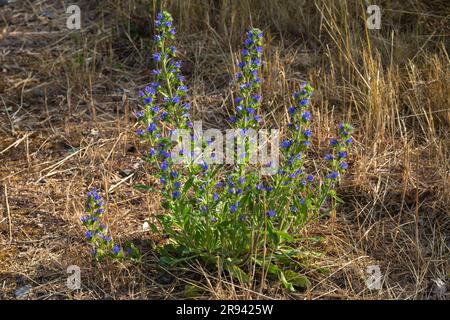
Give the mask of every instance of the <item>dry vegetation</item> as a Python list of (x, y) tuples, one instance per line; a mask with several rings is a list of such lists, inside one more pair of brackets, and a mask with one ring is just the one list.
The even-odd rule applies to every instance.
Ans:
[[(64, 0), (28, 0), (0, 6), (0, 194), (0, 299), (15, 299), (15, 290), (29, 284), (33, 289), (25, 298), (39, 299), (144, 298), (231, 298), (448, 299), (449, 293), (439, 293), (439, 281), (448, 284), (450, 275), (449, 263), (450, 229), (449, 147), (450, 111), (449, 25), (450, 11), (447, 1), (377, 1), (383, 10), (381, 30), (366, 30), (364, 26), (366, 2), (362, 1), (319, 0), (315, 1), (289, 0), (155, 1), (143, 0), (73, 1), (82, 8), (82, 31), (67, 30)], [(309, 80), (317, 90), (314, 101), (316, 152), (321, 155), (323, 145), (340, 119), (346, 119), (357, 128), (349, 172), (338, 192), (346, 203), (338, 208), (336, 220), (325, 219), (308, 225), (304, 231), (304, 271), (312, 283), (310, 289), (289, 295), (278, 282), (267, 280), (263, 286), (244, 287), (198, 266), (162, 270), (153, 246), (161, 240), (142, 230), (143, 221), (160, 207), (155, 195), (132, 188), (136, 183), (150, 183), (153, 179), (150, 170), (140, 161), (142, 149), (135, 137), (133, 112), (139, 109), (136, 91), (151, 81), (151, 16), (161, 5), (174, 14), (185, 75), (191, 88), (194, 117), (214, 126), (224, 126), (232, 107), (233, 71), (244, 32), (250, 25), (262, 28), (265, 33), (263, 105), (274, 125), (284, 127), (279, 121), (286, 112), (292, 90), (300, 80)], [(120, 241), (133, 240), (144, 254), (142, 265), (113, 262), (92, 262), (80, 220), (85, 192), (96, 185), (108, 199), (107, 218), (113, 235)], [(382, 291), (370, 291), (365, 287), (366, 266), (379, 264), (384, 275)], [(66, 288), (66, 267), (73, 264), (82, 267), (83, 289), (74, 293)]]

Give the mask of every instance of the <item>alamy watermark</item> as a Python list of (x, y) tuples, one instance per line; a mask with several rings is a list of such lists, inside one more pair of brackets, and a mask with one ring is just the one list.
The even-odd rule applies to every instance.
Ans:
[(67, 268), (66, 272), (71, 275), (67, 277), (67, 287), (72, 290), (77, 290), (81, 289), (81, 274), (80, 267), (76, 265), (71, 265)]
[(179, 164), (184, 164), (195, 163), (200, 164), (204, 163), (209, 164), (250, 164), (261, 166), (261, 175), (272, 175), (278, 173), (279, 161), (279, 141), (280, 133), (278, 129), (267, 130), (263, 129), (257, 131), (254, 129), (229, 129), (225, 131), (225, 135), (218, 129), (209, 129), (203, 132), (202, 125), (202, 121), (195, 121), (193, 125), (193, 135), (189, 129), (177, 129), (172, 131), (171, 140), (175, 145), (171, 152), (171, 157), (174, 163)]
[(77, 5), (71, 5), (67, 8), (66, 13), (71, 15), (66, 19), (66, 25), (68, 29), (73, 30), (77, 30), (81, 29), (81, 11), (79, 6)]
[(379, 6), (377, 5), (369, 5), (367, 8), (367, 12), (370, 16), (367, 18), (366, 23), (368, 29), (373, 30), (377, 30), (381, 29), (381, 10)]
[(369, 276), (366, 279), (366, 286), (371, 290), (379, 290), (381, 289), (382, 281), (382, 275), (381, 270), (379, 265), (371, 265), (367, 267), (366, 271)]

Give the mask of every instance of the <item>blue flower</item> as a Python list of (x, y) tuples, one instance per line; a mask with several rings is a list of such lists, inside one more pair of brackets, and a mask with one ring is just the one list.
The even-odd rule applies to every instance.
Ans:
[(314, 181), (314, 177), (312, 175), (308, 175), (307, 179), (308, 179), (309, 182), (313, 182)]
[(159, 150), (161, 151), (159, 152), (161, 156), (163, 156), (165, 158), (170, 158), (171, 156), (171, 155), (168, 151), (161, 149), (163, 150)]
[(286, 139), (287, 140), (282, 141), (281, 146), (281, 147), (286, 149), (290, 147), (292, 144), (292, 142)]
[(145, 114), (141, 111), (137, 111), (139, 112), (136, 112), (136, 118), (138, 119), (143, 118), (141, 117)]
[(341, 158), (342, 159), (347, 157), (347, 152), (343, 151), (344, 152), (339, 152), (338, 154), (339, 158)]
[(330, 145), (332, 146), (336, 146), (338, 144), (338, 140), (334, 138), (333, 137), (330, 141)]
[(339, 173), (335, 171), (331, 172), (327, 177), (329, 179), (336, 179), (339, 175)]
[(86, 233), (86, 237), (88, 240), (92, 239), (93, 235), (91, 231), (87, 231)]
[(114, 245), (112, 251), (113, 249), (113, 253), (116, 255), (119, 254), (120, 250), (120, 247), (118, 245)]
[(325, 160), (330, 161), (334, 159), (333, 155), (329, 154), (326, 154), (325, 156)]
[(147, 129), (148, 132), (153, 133), (157, 128), (155, 124), (155, 123), (152, 122)]
[(308, 111), (306, 111), (302, 113), (302, 117), (303, 121), (310, 121), (311, 119), (311, 113)]
[(271, 210), (270, 209), (267, 213), (266, 211), (266, 215), (270, 218), (273, 218), (275, 215), (275, 211)]
[(294, 115), (297, 110), (294, 106), (290, 106), (288, 109), (289, 114)]
[(208, 169), (208, 164), (204, 161), (203, 160), (200, 164), (200, 165), (204, 171), (207, 171)]
[(167, 111), (163, 111), (160, 116), (161, 118), (161, 120), (165, 120), (167, 118), (168, 114), (168, 112)]
[(303, 135), (307, 138), (310, 138), (312, 135), (312, 131), (310, 130), (307, 130), (303, 131)]
[(177, 190), (172, 193), (173, 199), (175, 199), (179, 198), (180, 194), (181, 194), (180, 191)]
[(341, 166), (342, 169), (347, 170), (348, 168), (348, 164), (345, 162), (341, 162), (340, 166)]
[(154, 53), (153, 55), (153, 59), (155, 62), (159, 62), (161, 59), (161, 55), (158, 53)]
[(309, 101), (308, 99), (303, 99), (300, 101), (300, 105), (303, 106), (307, 105)]
[(161, 165), (161, 169), (164, 171), (168, 170), (169, 166), (168, 162), (164, 160)]
[(218, 201), (219, 197), (220, 196), (216, 193), (214, 193), (213, 197), (214, 201)]
[(237, 208), (235, 204), (232, 204), (230, 207), (230, 209), (231, 213), (235, 213), (237, 210)]

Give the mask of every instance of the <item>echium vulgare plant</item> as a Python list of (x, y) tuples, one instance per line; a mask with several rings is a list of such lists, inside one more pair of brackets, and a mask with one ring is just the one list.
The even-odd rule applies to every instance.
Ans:
[(82, 223), (86, 230), (86, 238), (91, 244), (93, 248), (93, 257), (100, 260), (106, 257), (109, 257), (118, 259), (129, 258), (136, 261), (140, 259), (140, 254), (137, 248), (132, 244), (128, 245), (125, 250), (120, 246), (115, 243), (113, 239), (108, 233), (107, 227), (102, 218), (105, 212), (104, 205), (104, 201), (95, 188), (88, 192), (85, 207), (86, 215), (81, 218)]
[[(190, 130), (190, 146), (199, 145), (210, 153), (209, 158), (214, 160), (214, 149), (208, 147), (213, 143), (211, 138), (198, 137), (189, 115), (189, 104), (185, 101), (188, 89), (180, 72), (181, 63), (177, 59), (177, 51), (174, 45), (175, 35), (172, 16), (167, 12), (158, 13), (155, 23), (154, 81), (139, 93), (145, 108), (137, 113), (140, 126), (137, 133), (148, 148), (146, 160), (156, 168), (160, 188), (140, 185), (142, 189), (161, 192), (163, 212), (152, 216), (152, 230), (161, 234), (166, 241), (161, 251), (162, 261), (170, 264), (191, 259), (200, 259), (210, 265), (217, 265), (242, 281), (250, 281), (255, 265), (264, 272), (275, 273), (288, 289), (293, 290), (293, 284), (304, 284), (299, 277), (295, 257), (301, 254), (296, 244), (301, 238), (300, 230), (308, 220), (317, 216), (322, 211), (331, 211), (337, 199), (335, 190), (341, 176), (347, 169), (347, 154), (351, 141), (352, 127), (347, 124), (340, 124), (337, 137), (331, 140), (331, 153), (325, 156), (325, 169), (320, 172), (312, 172), (307, 160), (307, 151), (311, 144), (311, 127), (312, 115), (310, 105), (313, 88), (308, 84), (301, 84), (300, 89), (293, 96), (294, 104), (288, 108), (290, 121), (285, 139), (281, 142), (282, 156), (280, 164), (273, 175), (263, 176), (260, 172), (261, 166), (273, 166), (273, 163), (255, 164), (250, 161), (250, 147), (253, 143), (250, 137), (245, 138), (251, 130), (260, 128), (263, 118), (261, 107), (261, 74), (263, 43), (263, 32), (258, 29), (252, 29), (247, 33), (236, 78), (239, 90), (235, 98), (236, 113), (231, 120), (239, 134), (233, 139), (243, 139), (247, 142), (238, 150), (232, 165), (225, 165), (199, 157), (191, 150), (180, 148), (180, 140), (171, 138), (180, 129)], [(173, 159), (174, 155), (187, 155), (190, 161), (180, 164)]]

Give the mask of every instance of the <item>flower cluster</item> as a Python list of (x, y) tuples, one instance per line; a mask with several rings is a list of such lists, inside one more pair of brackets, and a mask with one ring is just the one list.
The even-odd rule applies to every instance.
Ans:
[(238, 65), (240, 71), (235, 75), (239, 84), (239, 93), (235, 98), (237, 117), (232, 118), (232, 122), (237, 121), (237, 127), (244, 129), (257, 127), (262, 117), (257, 113), (261, 103), (261, 96), (259, 92), (261, 84), (261, 79), (259, 75), (261, 67), (262, 47), (262, 39), (263, 35), (261, 31), (255, 28), (247, 32), (247, 37), (245, 41), (245, 47), (242, 51), (242, 60)]
[(157, 68), (152, 71), (156, 78), (155, 87), (158, 94), (163, 97), (161, 105), (162, 113), (161, 111), (162, 121), (175, 124), (176, 128), (184, 128), (192, 126), (188, 120), (189, 116), (189, 104), (182, 102), (183, 97), (186, 95), (188, 88), (184, 83), (185, 79), (180, 73), (181, 63), (176, 57), (177, 49), (171, 42), (174, 38), (175, 34), (175, 30), (173, 26), (173, 20), (171, 16), (168, 12), (163, 12), (158, 14), (155, 23), (157, 35), (155, 37), (156, 51), (152, 56)]
[(313, 90), (309, 84), (303, 83), (300, 88), (300, 91), (294, 93), (293, 97), (296, 104), (289, 107), (288, 110), (292, 121), (288, 124), (289, 131), (286, 139), (282, 141), (281, 146), (285, 160), (285, 164), (279, 173), (285, 176), (284, 184), (292, 187), (299, 186), (302, 192), (305, 190), (306, 185), (314, 180), (313, 176), (305, 174), (305, 152), (311, 145), (312, 132), (310, 128), (311, 116), (311, 112), (307, 110), (309, 105)]
[(104, 201), (95, 188), (88, 192), (85, 207), (86, 215), (81, 218), (83, 226), (87, 229), (86, 234), (86, 239), (93, 245), (93, 256), (100, 259), (107, 256), (115, 258), (123, 258), (127, 256), (133, 259), (138, 259), (139, 255), (139, 252), (135, 246), (131, 244), (125, 251), (119, 245), (115, 244), (111, 236), (108, 234), (106, 225), (102, 221), (102, 217), (104, 213)]
[[(152, 56), (156, 68), (152, 70), (154, 81), (139, 93), (144, 105), (144, 109), (136, 114), (142, 126), (136, 133), (151, 144), (147, 159), (150, 163), (157, 162), (159, 169), (159, 180), (171, 205), (180, 197), (181, 182), (170, 152), (173, 145), (169, 136), (174, 130), (192, 128), (192, 124), (189, 118), (190, 104), (182, 101), (187, 96), (188, 87), (184, 84), (185, 78), (180, 74), (181, 63), (177, 58), (177, 48), (172, 44), (175, 34), (172, 16), (167, 12), (162, 12), (157, 15), (155, 23), (156, 36), (154, 40), (155, 46), (155, 51)], [(180, 150), (180, 156), (184, 151)]]
[(325, 155), (325, 160), (329, 163), (330, 171), (326, 178), (331, 180), (335, 180), (343, 173), (348, 169), (347, 156), (348, 158), (348, 150), (352, 142), (352, 138), (351, 135), (353, 131), (353, 127), (349, 124), (345, 123), (340, 123), (338, 131), (338, 138), (331, 138), (330, 145), (332, 149), (332, 153)]

